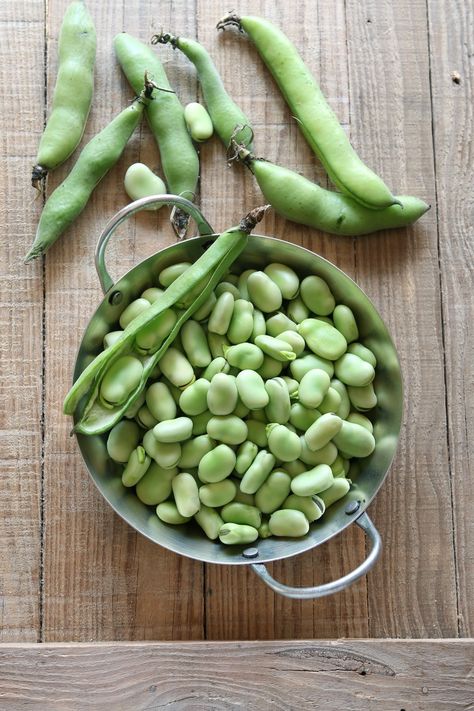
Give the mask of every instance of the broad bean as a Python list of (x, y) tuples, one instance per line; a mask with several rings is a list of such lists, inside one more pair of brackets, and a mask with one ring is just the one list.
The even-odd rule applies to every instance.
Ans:
[(296, 355), (288, 341), (265, 334), (265, 335), (256, 336), (255, 343), (264, 353), (278, 361), (285, 362), (295, 360)]
[(351, 422), (343, 421), (342, 426), (339, 432), (334, 438), (334, 443), (339, 450), (350, 457), (365, 457), (370, 455), (375, 449), (375, 440), (373, 434), (363, 426)]
[(287, 316), (294, 322), (298, 324), (309, 317), (309, 310), (304, 303), (300, 295), (290, 301), (287, 306)]
[(321, 316), (326, 316), (332, 313), (335, 307), (335, 299), (327, 283), (320, 277), (312, 275), (307, 277), (301, 282), (300, 291), (301, 298), (308, 309), (314, 313)]
[(108, 408), (112, 408), (125, 402), (141, 381), (143, 370), (143, 366), (139, 359), (132, 356), (122, 356), (112, 363), (103, 376), (100, 386), (100, 399), (103, 405)]
[(238, 400), (238, 392), (235, 378), (229, 374), (217, 373), (212, 379), (207, 394), (207, 406), (210, 412), (214, 415), (230, 415), (236, 407)]
[(302, 405), (308, 408), (317, 408), (323, 401), (330, 387), (330, 377), (326, 372), (320, 369), (313, 369), (306, 373), (301, 379), (298, 391), (299, 400)]
[(321, 412), (317, 409), (312, 409), (304, 407), (299, 401), (291, 405), (289, 422), (297, 429), (306, 432), (317, 419), (321, 416)]
[(191, 517), (199, 511), (201, 503), (200, 500), (198, 486), (192, 475), (186, 472), (182, 472), (174, 477), (172, 481), (172, 489), (177, 509), (181, 516), (187, 517)]
[(105, 349), (111, 346), (115, 343), (122, 337), (123, 331), (121, 330), (117, 330), (108, 333), (104, 336), (103, 343), (103, 345), (104, 349)]
[(191, 437), (193, 426), (193, 421), (188, 417), (182, 416), (174, 419), (161, 421), (153, 427), (153, 433), (158, 442), (169, 443), (183, 442)]
[(255, 271), (247, 278), (247, 289), (250, 301), (260, 310), (265, 313), (276, 311), (281, 307), (282, 301), (282, 294), (278, 286), (265, 272), (259, 271)]
[(254, 442), (247, 440), (241, 444), (237, 452), (235, 467), (236, 472), (241, 476), (245, 473), (252, 463), (257, 455), (258, 451), (258, 446)]
[(221, 511), (221, 515), (224, 522), (248, 525), (258, 529), (261, 524), (261, 513), (256, 506), (235, 502), (226, 504)]
[(301, 537), (308, 533), (309, 529), (309, 523), (304, 513), (298, 510), (285, 509), (281, 509), (276, 511), (272, 514), (268, 523), (269, 529), (273, 535), (283, 537)]
[(290, 330), (286, 330), (279, 334), (278, 338), (287, 342), (296, 355), (296, 357), (302, 354), (305, 349), (306, 344), (302, 336), (295, 331)]
[(202, 529), (208, 538), (215, 541), (218, 537), (220, 528), (221, 528), (224, 522), (223, 520), (215, 509), (201, 504), (200, 510), (194, 515), (194, 519)]
[(265, 388), (269, 397), (269, 402), (265, 409), (265, 413), (269, 422), (284, 424), (290, 419), (291, 405), (290, 398), (287, 386), (283, 379), (278, 377), (270, 379), (265, 382)]
[(298, 435), (283, 424), (278, 424), (272, 423), (267, 426), (268, 447), (275, 458), (283, 462), (289, 462), (298, 459), (301, 453), (301, 443)]
[(209, 332), (225, 335), (229, 329), (234, 309), (234, 296), (229, 292), (225, 290), (218, 298), (210, 315), (207, 326)]
[(303, 337), (309, 348), (317, 355), (323, 358), (334, 361), (342, 357), (347, 349), (347, 342), (343, 335), (335, 328), (327, 323), (318, 319), (309, 318), (300, 323), (298, 327), (298, 331)]
[(122, 474), (122, 482), (125, 487), (131, 487), (138, 483), (145, 474), (151, 463), (151, 459), (147, 454), (143, 446), (140, 445), (132, 451)]
[(263, 448), (267, 447), (268, 443), (267, 433), (266, 428), (266, 419), (263, 421), (252, 419), (246, 420), (247, 428), (247, 437), (249, 441), (257, 445), (258, 447)]
[(221, 281), (216, 287), (214, 292), (217, 298), (220, 298), (221, 295), (226, 292), (231, 293), (235, 301), (242, 298), (240, 291), (236, 285), (229, 281)]
[(178, 464), (181, 469), (187, 470), (190, 468), (198, 467), (201, 459), (215, 448), (215, 443), (206, 433), (193, 438), (183, 443), (181, 447), (181, 455)]
[(346, 385), (351, 386), (362, 387), (371, 383), (375, 376), (375, 371), (372, 365), (358, 356), (350, 353), (345, 353), (335, 362), (335, 376)]
[(201, 322), (206, 320), (209, 316), (213, 309), (217, 301), (215, 293), (211, 292), (208, 297), (200, 307), (194, 312), (193, 316), (194, 320)]
[(331, 467), (338, 454), (338, 447), (332, 442), (330, 442), (319, 450), (315, 451), (310, 450), (306, 442), (304, 435), (300, 436), (301, 446), (301, 451), (300, 458), (305, 464), (313, 466), (321, 464), (326, 464)]
[(270, 336), (277, 337), (282, 333), (290, 331), (296, 332), (298, 325), (282, 312), (278, 312), (266, 320), (266, 331)]
[(259, 488), (255, 494), (255, 503), (262, 513), (268, 514), (274, 512), (281, 506), (290, 493), (291, 477), (283, 470), (276, 470), (271, 473), (266, 480)]
[(159, 504), (156, 508), (156, 513), (159, 519), (168, 524), (177, 525), (185, 523), (189, 521), (191, 517), (188, 517), (181, 515), (175, 503), (170, 501), (166, 501)]
[(323, 514), (325, 510), (325, 504), (321, 501), (321, 506), (314, 500), (320, 498), (315, 496), (299, 496), (295, 494), (290, 494), (285, 500), (282, 505), (282, 509), (288, 509), (300, 511), (302, 512), (310, 523), (319, 519)]
[(212, 450), (204, 455), (201, 459), (198, 465), (198, 475), (200, 480), (205, 483), (213, 483), (221, 481), (228, 477), (234, 469), (236, 462), (236, 456), (233, 450), (227, 444), (220, 444)]
[(321, 415), (308, 429), (305, 433), (304, 437), (308, 446), (312, 451), (316, 451), (327, 445), (340, 430), (343, 422), (341, 418), (336, 415), (331, 413)]
[(332, 413), (337, 413), (337, 411), (341, 405), (342, 401), (341, 396), (337, 390), (331, 386), (330, 386), (323, 400), (318, 407), (319, 411), (323, 414)]
[(273, 358), (267, 355), (264, 355), (264, 359), (262, 364), (256, 371), (262, 378), (267, 379), (277, 377), (279, 376), (283, 369), (284, 363)]
[(377, 404), (377, 399), (372, 382), (367, 385), (360, 387), (348, 386), (348, 395), (352, 404), (357, 410), (366, 411), (373, 409)]
[(143, 355), (155, 353), (162, 345), (173, 329), (178, 319), (176, 312), (170, 308), (163, 311), (159, 314), (148, 324), (137, 333), (135, 340), (135, 347), (138, 352)]
[(304, 352), (303, 354), (290, 363), (290, 370), (293, 377), (300, 382), (305, 374), (314, 369), (323, 370), (332, 378), (334, 373), (334, 364), (329, 360), (321, 358), (311, 353)]
[(166, 500), (170, 495), (172, 491), (172, 480), (178, 473), (177, 468), (164, 469), (158, 465), (155, 461), (152, 461), (145, 474), (136, 485), (136, 493), (138, 498), (147, 505), (156, 505)]
[(183, 324), (180, 334), (184, 350), (192, 366), (197, 367), (207, 367), (210, 363), (212, 359), (204, 329), (197, 321), (190, 319)]
[(183, 413), (191, 417), (201, 414), (207, 410), (207, 398), (210, 387), (210, 382), (203, 377), (198, 379), (184, 390), (180, 395), (179, 402), (179, 406)]
[(251, 526), (247, 525), (231, 523), (224, 523), (219, 532), (219, 538), (223, 544), (246, 544), (251, 543), (258, 538), (258, 530)]
[(161, 382), (157, 382), (150, 385), (146, 392), (146, 403), (150, 411), (156, 420), (160, 421), (173, 419), (176, 417), (177, 411), (176, 403), (169, 389), (165, 383)]
[(217, 334), (208, 332), (207, 336), (209, 348), (213, 359), (215, 360), (218, 358), (224, 357), (224, 350), (231, 345), (230, 344), (228, 338), (224, 335)]
[[(163, 180), (147, 166), (140, 161), (129, 166), (124, 177), (124, 187), (127, 194), (132, 201), (145, 197), (157, 195), (166, 194), (166, 186)], [(163, 204), (159, 204), (144, 209), (151, 211), (159, 209)]]
[(338, 477), (329, 488), (319, 494), (325, 505), (326, 509), (330, 507), (334, 503), (345, 496), (348, 492), (351, 484), (350, 480), (344, 478)]
[(170, 347), (162, 357), (160, 361), (160, 366), (163, 374), (172, 384), (181, 389), (183, 389), (195, 381), (195, 374), (192, 366), (183, 354), (174, 347)]
[(299, 289), (299, 279), (297, 274), (287, 265), (279, 263), (271, 263), (265, 267), (264, 271), (275, 283), (279, 288), (284, 299), (292, 299), (297, 296)]
[(359, 331), (353, 312), (347, 305), (340, 304), (335, 307), (332, 316), (335, 328), (345, 337), (348, 344), (358, 339), (359, 335)]
[(157, 423), (157, 419), (153, 417), (153, 416), (149, 409), (146, 405), (143, 405), (138, 411), (135, 418), (137, 422), (142, 428), (147, 430), (153, 428)]
[(213, 135), (213, 125), (210, 117), (204, 106), (196, 102), (189, 102), (184, 109), (184, 118), (189, 132), (193, 140), (197, 142), (202, 142), (207, 140)]
[(199, 487), (199, 498), (204, 505), (214, 508), (224, 506), (229, 503), (234, 499), (237, 489), (235, 483), (228, 479), (223, 480), (218, 482), (206, 484)]
[(252, 463), (245, 473), (240, 484), (240, 490), (244, 493), (254, 495), (267, 478), (272, 470), (275, 463), (275, 457), (269, 452), (263, 449), (259, 451), (257, 455)]
[(254, 309), (253, 316), (253, 329), (250, 338), (253, 342), (257, 336), (266, 334), (266, 323), (264, 315), (259, 309)]
[(233, 367), (243, 370), (247, 369), (256, 370), (263, 364), (264, 359), (264, 355), (261, 349), (256, 345), (252, 343), (242, 343), (228, 347), (224, 351), (225, 357), (228, 363)]
[(143, 437), (143, 446), (148, 455), (154, 459), (161, 468), (168, 469), (174, 468), (177, 464), (181, 456), (181, 445), (178, 443), (168, 443), (158, 442), (153, 434), (153, 430), (149, 430)]
[(367, 417), (362, 414), (358, 412), (351, 412), (346, 419), (349, 422), (353, 424), (358, 424), (364, 427), (373, 434), (374, 429), (371, 421)]
[(348, 346), (348, 353), (356, 355), (362, 359), (368, 362), (375, 368), (377, 363), (376, 357), (372, 351), (361, 343), (350, 343)]
[(334, 377), (331, 381), (331, 385), (330, 387), (337, 391), (341, 399), (341, 403), (335, 413), (342, 419), (346, 419), (351, 409), (351, 405), (346, 386), (339, 380)]
[(132, 421), (122, 420), (113, 427), (108, 436), (107, 441), (107, 450), (108, 454), (115, 462), (126, 463), (129, 459), (132, 452), (137, 446), (140, 440), (140, 433), (138, 425)]
[(259, 374), (249, 369), (245, 369), (240, 371), (236, 377), (236, 384), (239, 396), (242, 402), (251, 410), (263, 408), (268, 404), (269, 398), (263, 379)]
[(333, 485), (334, 479), (330, 465), (324, 464), (319, 464), (313, 468), (294, 477), (291, 481), (291, 491), (299, 496), (310, 496), (318, 494)]
[(227, 333), (227, 337), (231, 344), (237, 344), (247, 341), (251, 336), (253, 329), (253, 314), (254, 308), (252, 303), (241, 298), (235, 300), (233, 313)]
[(159, 283), (165, 288), (171, 285), (176, 279), (187, 271), (191, 266), (191, 262), (181, 262), (169, 266), (161, 271), (158, 277)]
[(220, 357), (215, 357), (207, 367), (202, 374), (202, 377), (209, 381), (211, 381), (214, 375), (221, 372), (228, 373), (230, 369), (230, 367), (224, 356), (218, 356)]

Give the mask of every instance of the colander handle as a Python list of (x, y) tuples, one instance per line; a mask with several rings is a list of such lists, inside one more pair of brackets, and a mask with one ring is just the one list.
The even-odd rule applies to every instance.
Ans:
[(299, 599), (310, 599), (319, 598), (342, 591), (353, 583), (358, 579), (367, 574), (374, 565), (380, 554), (382, 546), (380, 534), (367, 514), (364, 513), (354, 521), (365, 532), (369, 539), (371, 544), (371, 549), (368, 556), (363, 563), (351, 572), (332, 582), (312, 587), (296, 587), (288, 586), (274, 579), (263, 564), (252, 564), (253, 571), (274, 591), (288, 598)]
[(193, 218), (196, 224), (199, 234), (203, 236), (214, 234), (214, 231), (202, 214), (197, 206), (185, 198), (176, 195), (168, 194), (163, 194), (139, 199), (127, 205), (114, 215), (108, 222), (104, 228), (100, 236), (96, 247), (95, 256), (95, 264), (101, 286), (105, 295), (114, 284), (105, 264), (105, 252), (108, 241), (117, 228), (130, 216), (144, 209), (153, 205), (164, 205), (178, 207)]

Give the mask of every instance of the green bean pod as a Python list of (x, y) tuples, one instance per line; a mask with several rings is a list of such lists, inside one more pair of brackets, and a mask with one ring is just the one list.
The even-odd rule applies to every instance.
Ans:
[(249, 120), (230, 97), (225, 89), (221, 78), (210, 56), (203, 46), (194, 40), (181, 37), (175, 37), (171, 34), (162, 32), (152, 38), (152, 43), (171, 44), (173, 48), (179, 49), (195, 66), (201, 86), (204, 102), (211, 118), (215, 130), (226, 148), (230, 147), (231, 139), (235, 138), (251, 149), (253, 136)]
[[(415, 222), (431, 208), (424, 201), (412, 196), (397, 196), (398, 203), (381, 210), (374, 210), (363, 206), (348, 196), (322, 188), (298, 173), (254, 156), (237, 146), (235, 149), (254, 175), (266, 201), (271, 204), (277, 213), (296, 223), (305, 225), (334, 235), (357, 236), (383, 230), (404, 227)], [(295, 321), (294, 310), (288, 305), (288, 315)]]
[(140, 121), (145, 105), (149, 103), (154, 85), (145, 79), (146, 86), (138, 98), (117, 116), (85, 146), (72, 169), (63, 182), (55, 189), (46, 202), (39, 221), (34, 242), (24, 261), (28, 262), (44, 253), (72, 223), (85, 207), (94, 189), (111, 168), (117, 163), (130, 137)]
[[(133, 320), (125, 330), (122, 338), (109, 348), (101, 353), (86, 367), (72, 387), (64, 402), (64, 413), (73, 414), (84, 394), (88, 393), (88, 399), (82, 415), (75, 427), (75, 431), (85, 434), (98, 434), (111, 428), (140, 394), (145, 386), (147, 377), (164, 355), (179, 331), (181, 326), (205, 301), (217, 282), (245, 247), (249, 233), (264, 215), (266, 208), (257, 208), (244, 218), (239, 226), (222, 233), (193, 265), (166, 289), (165, 293), (148, 309)], [(97, 395), (102, 375), (108, 365), (130, 347), (138, 332), (148, 325), (160, 312), (180, 302), (185, 308), (167, 339), (156, 353), (144, 359), (143, 377), (141, 382), (125, 404), (109, 412), (97, 402)], [(199, 295), (188, 296), (196, 285), (203, 285)]]
[[(52, 101), (52, 109), (40, 141), (36, 162), (32, 172), (32, 186), (38, 188), (38, 183), (45, 179), (48, 172), (63, 163), (74, 151), (82, 138), (89, 113), (93, 92), (95, 59), (96, 55), (96, 34), (93, 21), (83, 2), (72, 2), (66, 10), (61, 27), (58, 43), (59, 66)], [(141, 74), (138, 92), (142, 89), (144, 72)]]
[(350, 143), (347, 135), (322, 93), (320, 88), (295, 47), (286, 35), (270, 22), (262, 18), (251, 16), (241, 17), (231, 14), (222, 20), (217, 27), (222, 29), (230, 25), (236, 25), (247, 33), (279, 87), (309, 145), (321, 161), (334, 185), (344, 193), (366, 207), (375, 211), (395, 204), (397, 200), (380, 177), (364, 164)]
[[(192, 200), (194, 199), (199, 176), (199, 160), (197, 152), (188, 133), (184, 117), (184, 109), (176, 94), (172, 92), (165, 71), (155, 52), (148, 46), (126, 33), (120, 33), (114, 39), (114, 48), (117, 58), (126, 77), (135, 92), (140, 90), (144, 72), (148, 71), (156, 84), (167, 91), (158, 93), (146, 110), (147, 119), (159, 149), (161, 164), (169, 192)], [(172, 224), (179, 237), (185, 237), (189, 217), (178, 208), (172, 215)]]
[(104, 350), (111, 346), (115, 343), (122, 337), (123, 331), (121, 330), (118, 330), (107, 333), (104, 337), (103, 340), (103, 346)]

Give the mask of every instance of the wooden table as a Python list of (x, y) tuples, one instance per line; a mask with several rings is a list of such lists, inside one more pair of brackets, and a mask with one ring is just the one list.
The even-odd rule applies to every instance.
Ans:
[[(62, 408), (82, 331), (102, 297), (93, 263), (93, 249), (104, 222), (128, 200), (122, 188), (125, 169), (136, 160), (159, 166), (158, 150), (145, 122), (135, 134), (119, 162), (94, 193), (86, 210), (44, 259), (24, 266), (22, 259), (32, 241), (42, 205), (28, 183), (56, 75), (58, 33), (67, 0), (6, 0), (0, 9), (3, 36), (1, 71), (5, 110), (2, 121), (2, 231), (1, 235), (2, 493), (0, 499), (1, 641), (14, 643), (158, 640), (273, 640), (353, 638), (454, 638), (474, 636), (474, 498), (471, 471), (474, 427), (472, 297), (472, 106), (473, 18), (467, 2), (427, 0), (272, 2), (242, 0), (236, 9), (272, 18), (296, 42), (359, 153), (397, 193), (417, 194), (433, 207), (414, 228), (353, 239), (332, 237), (288, 222), (269, 212), (260, 231), (303, 245), (331, 260), (357, 281), (377, 306), (392, 333), (401, 359), (407, 399), (399, 450), (388, 479), (370, 510), (384, 541), (383, 556), (372, 573), (345, 592), (316, 602), (290, 601), (272, 594), (252, 573), (242, 569), (204, 565), (167, 552), (138, 535), (112, 512), (88, 477)], [(197, 38), (210, 50), (232, 96), (253, 121), (257, 152), (326, 185), (326, 175), (306, 144), (280, 94), (250, 43), (232, 33), (218, 34), (214, 25), (229, 7), (222, 2), (130, 0), (124, 4), (106, 0), (88, 0), (99, 35), (95, 95), (83, 145), (133, 98), (114, 58), (111, 39), (122, 29), (145, 40), (161, 29)], [(201, 148), (200, 206), (216, 230), (232, 224), (263, 199), (249, 173), (240, 166), (227, 167), (222, 145), (215, 138)], [(309, 554), (272, 565), (276, 578), (303, 586), (333, 579), (357, 565), (365, 555), (364, 536), (355, 527)], [(143, 214), (123, 228), (108, 253), (111, 272), (117, 276), (174, 238), (163, 213)], [(195, 73), (186, 59), (165, 46), (158, 53), (183, 104), (200, 96)], [(48, 195), (68, 173), (78, 152), (48, 179)]]

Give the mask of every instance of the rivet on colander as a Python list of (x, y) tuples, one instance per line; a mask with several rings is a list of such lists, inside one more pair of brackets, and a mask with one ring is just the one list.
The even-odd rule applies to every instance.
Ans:
[(251, 547), (246, 549), (242, 552), (242, 556), (246, 558), (254, 558), (258, 556), (258, 549), (254, 547)]
[(354, 500), (350, 502), (346, 505), (345, 512), (348, 516), (356, 512), (360, 507), (360, 502), (358, 501)]
[(114, 305), (118, 305), (122, 301), (123, 295), (120, 291), (114, 291), (109, 297), (108, 302), (109, 300), (109, 304)]

